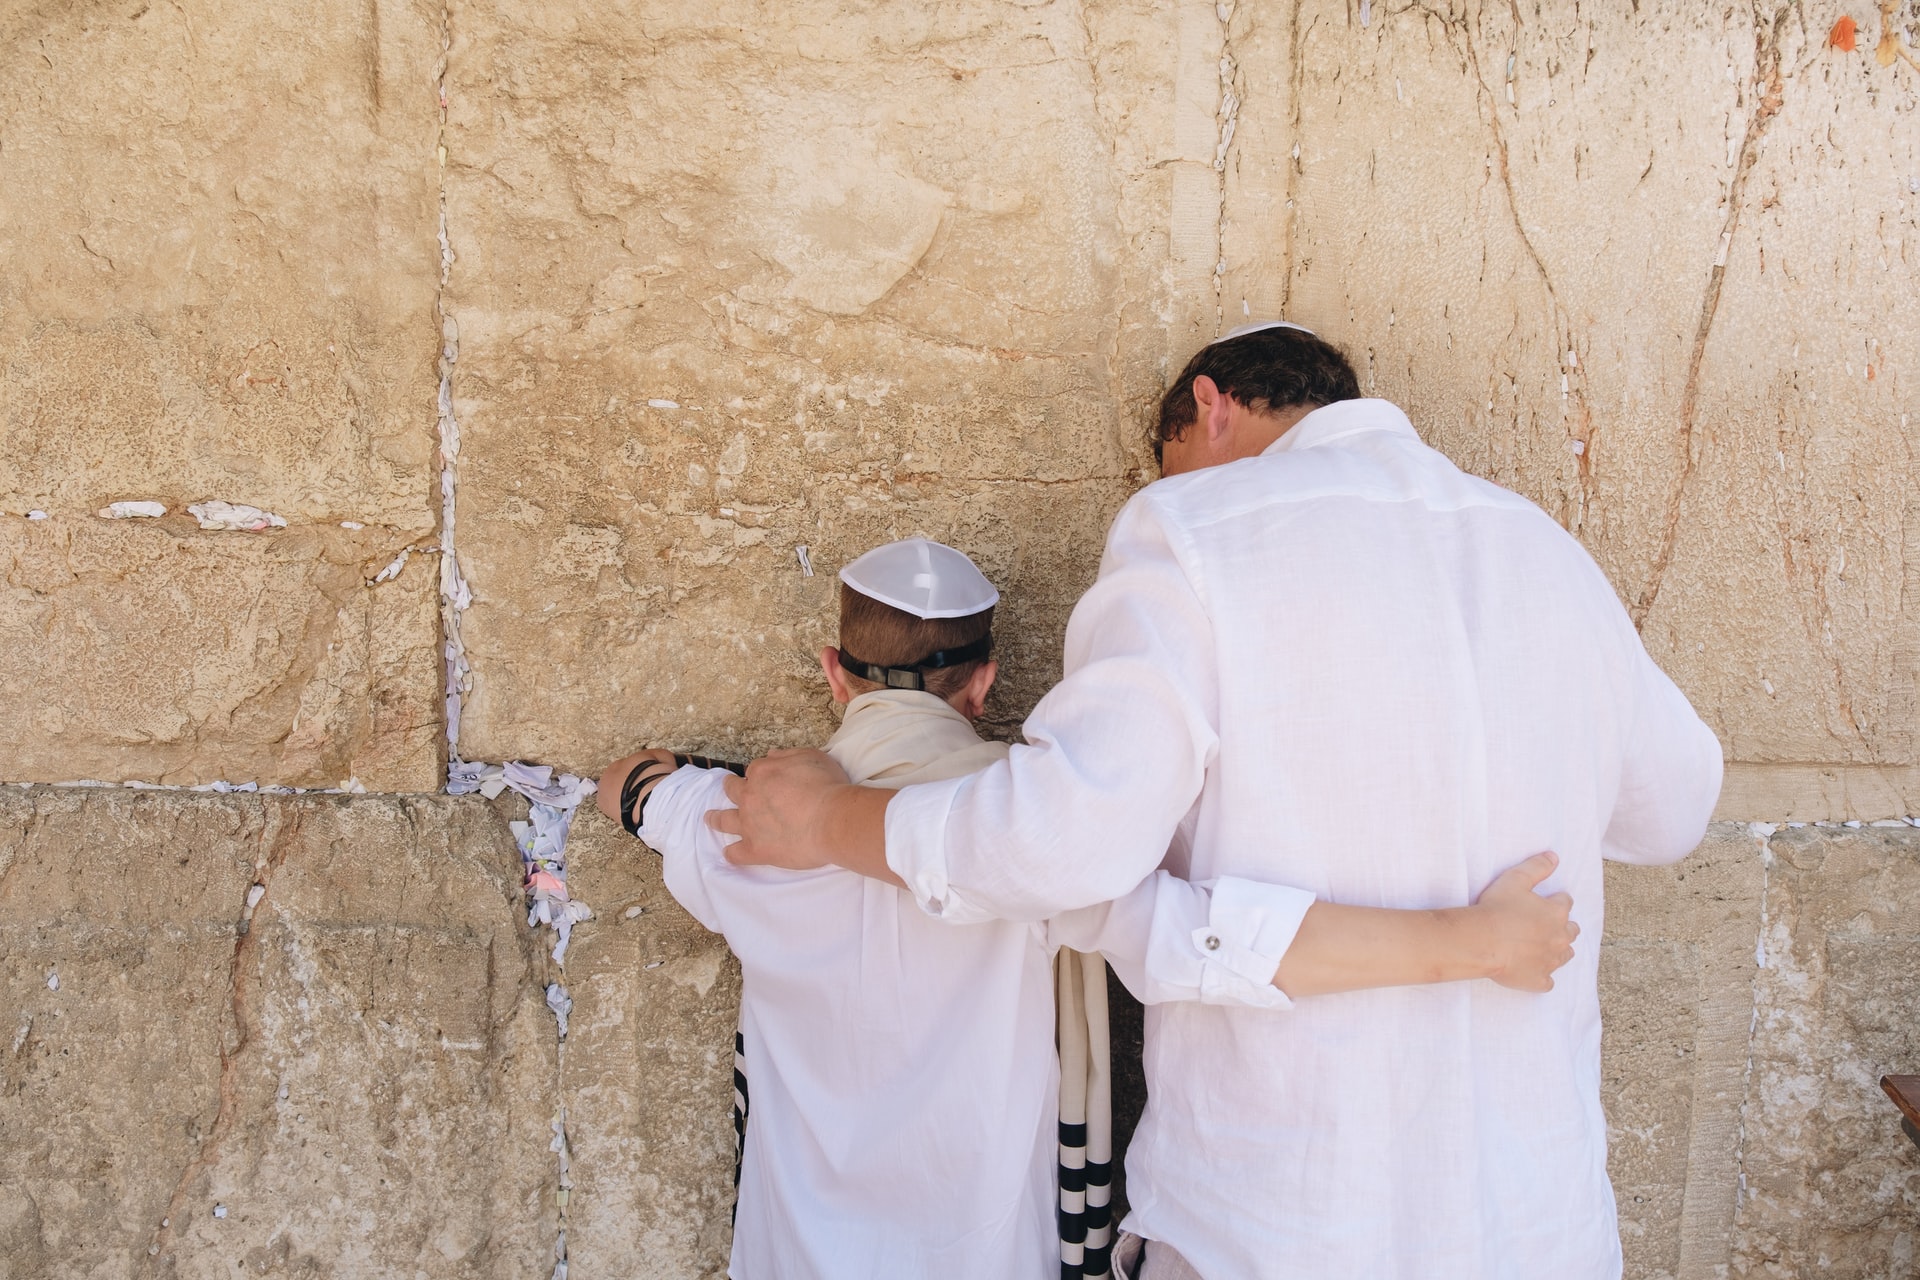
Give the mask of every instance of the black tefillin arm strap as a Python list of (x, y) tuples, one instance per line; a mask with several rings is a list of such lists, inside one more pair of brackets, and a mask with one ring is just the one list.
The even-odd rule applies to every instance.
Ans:
[(646, 803), (653, 793), (640, 794), (650, 783), (667, 777), (681, 767), (690, 765), (702, 769), (723, 768), (744, 778), (746, 770), (745, 764), (696, 755), (675, 753), (673, 765), (650, 761), (635, 767), (622, 784), (619, 809), (621, 825), (630, 834), (638, 838), (643, 823)]
[(854, 676), (888, 688), (918, 690), (925, 690), (924, 671), (958, 666), (965, 663), (984, 659), (991, 654), (992, 637), (990, 633), (976, 641), (956, 648), (937, 651), (919, 662), (906, 667), (886, 667), (862, 661), (841, 650), (840, 665)]

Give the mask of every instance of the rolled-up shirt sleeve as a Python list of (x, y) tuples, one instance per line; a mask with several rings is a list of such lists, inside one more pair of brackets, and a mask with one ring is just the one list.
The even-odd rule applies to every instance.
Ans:
[(1227, 877), (1194, 884), (1159, 870), (1121, 899), (1064, 913), (1047, 922), (1049, 943), (1104, 955), (1133, 996), (1147, 1004), (1183, 1001), (1273, 1009), (1291, 1008), (1291, 1001), (1272, 980), (1316, 895), (1308, 891)]
[(1618, 795), (1603, 838), (1603, 853), (1608, 859), (1644, 865), (1660, 865), (1680, 860), (1699, 844), (1717, 801), (1723, 780), (1723, 753), (1717, 738), (1677, 687), (1633, 637), (1631, 647), (1633, 703)]
[(722, 863), (728, 838), (710, 828), (704, 819), (709, 810), (734, 808), (724, 789), (727, 770), (683, 766), (656, 784), (645, 805), (644, 821), (638, 833), (642, 841), (662, 855), (664, 883), (671, 894), (689, 914), (710, 930), (724, 933), (724, 920), (706, 885), (707, 868)]
[(1025, 724), (1026, 744), (1013, 747), (1007, 760), (960, 779), (905, 788), (890, 803), (886, 818), (887, 858), (924, 911), (956, 923), (994, 918), (1035, 921), (1125, 895), (1157, 869), (1175, 827), (1195, 800), (1217, 748), (1217, 683), (1213, 632), (1177, 531), (1158, 515), (1150, 490), (1134, 497), (1112, 525), (1098, 580), (1078, 604), (1068, 624), (1064, 678), (1038, 705)]

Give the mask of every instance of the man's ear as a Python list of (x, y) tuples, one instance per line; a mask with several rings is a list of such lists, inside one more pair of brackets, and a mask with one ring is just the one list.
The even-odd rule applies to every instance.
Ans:
[(821, 666), (829, 684), (833, 699), (838, 703), (843, 705), (850, 702), (853, 695), (847, 683), (847, 674), (840, 662), (840, 651), (835, 647), (828, 646), (822, 649), (819, 655)]
[(1196, 405), (1196, 426), (1205, 431), (1208, 441), (1217, 441), (1227, 432), (1230, 422), (1232, 401), (1209, 376), (1201, 375), (1194, 379), (1193, 394)]
[(983, 713), (988, 694), (997, 676), (997, 662), (989, 658), (980, 664), (969, 678), (968, 682), (961, 691), (959, 711), (970, 720), (979, 718)]

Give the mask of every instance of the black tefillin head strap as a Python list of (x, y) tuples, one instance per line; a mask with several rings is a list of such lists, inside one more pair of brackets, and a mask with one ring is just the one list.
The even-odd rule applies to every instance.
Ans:
[(887, 667), (865, 662), (841, 650), (840, 665), (854, 676), (888, 688), (925, 691), (924, 671), (953, 667), (987, 658), (992, 651), (992, 637), (991, 633), (963, 646), (937, 651), (921, 661), (906, 667)]

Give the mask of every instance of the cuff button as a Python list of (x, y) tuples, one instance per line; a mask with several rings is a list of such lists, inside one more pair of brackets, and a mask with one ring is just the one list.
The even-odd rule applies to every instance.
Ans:
[(1217, 951), (1221, 945), (1221, 940), (1218, 935), (1210, 934), (1205, 938), (1204, 943), (1207, 950), (1212, 951)]

